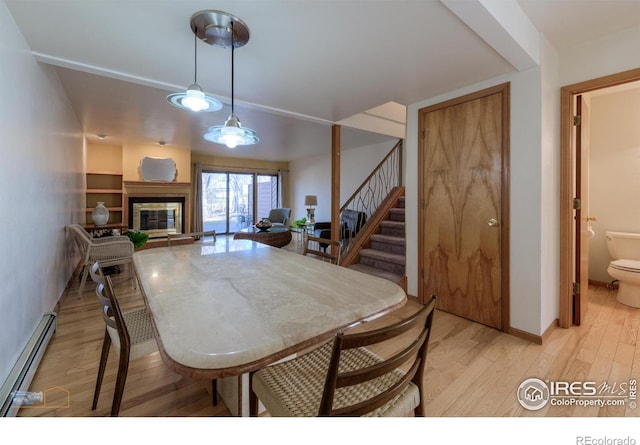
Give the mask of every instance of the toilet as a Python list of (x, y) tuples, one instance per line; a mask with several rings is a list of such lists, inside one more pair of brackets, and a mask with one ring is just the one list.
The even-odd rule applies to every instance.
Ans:
[(612, 260), (609, 265), (607, 271), (610, 276), (619, 282), (617, 297), (619, 302), (632, 307), (640, 308), (640, 233), (632, 233), (607, 231), (605, 235), (608, 252)]

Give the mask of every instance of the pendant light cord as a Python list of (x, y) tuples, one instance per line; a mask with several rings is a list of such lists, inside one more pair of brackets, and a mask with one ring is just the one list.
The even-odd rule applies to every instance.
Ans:
[(233, 29), (234, 22), (232, 21), (230, 22), (231, 28), (231, 63), (231, 100), (231, 109), (233, 115), (234, 113), (234, 46), (235, 48), (234, 41), (234, 27)]
[(194, 32), (194, 84), (197, 84), (197, 27), (195, 27)]

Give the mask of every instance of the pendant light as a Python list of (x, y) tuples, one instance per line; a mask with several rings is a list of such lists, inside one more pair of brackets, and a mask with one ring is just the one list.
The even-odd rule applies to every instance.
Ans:
[(169, 94), (166, 99), (169, 103), (179, 108), (196, 112), (211, 112), (220, 110), (222, 107), (222, 103), (218, 100), (209, 96), (207, 96), (197, 82), (197, 29), (194, 29), (194, 82), (187, 88), (186, 92)]
[[(260, 141), (254, 130), (242, 126), (235, 112), (234, 105), (234, 54), (235, 46), (238, 44), (234, 30), (234, 17), (230, 22), (231, 44), (231, 113), (223, 125), (213, 126), (209, 128), (207, 133), (204, 135), (204, 139), (210, 142), (226, 145), (229, 148), (234, 148), (239, 145), (253, 145)], [(242, 23), (242, 30), (246, 35), (239, 46), (244, 45), (248, 39), (248, 28)]]

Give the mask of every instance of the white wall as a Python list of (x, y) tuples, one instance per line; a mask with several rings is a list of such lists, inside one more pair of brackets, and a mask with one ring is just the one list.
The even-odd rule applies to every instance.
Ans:
[(541, 70), (541, 92), (542, 96), (541, 109), (541, 210), (541, 263), (540, 289), (541, 307), (540, 332), (543, 333), (559, 315), (560, 235), (559, 237), (560, 217), (560, 92), (558, 80), (558, 57), (555, 50), (541, 34), (540, 40)]
[[(305, 195), (317, 195), (318, 205), (315, 211), (315, 218), (318, 222), (331, 220), (331, 155), (329, 151), (326, 155), (309, 158), (290, 162), (289, 194), (292, 211), (292, 221), (306, 216)], [(386, 142), (342, 150), (341, 155), (340, 175), (341, 179), (341, 191), (340, 204), (342, 205), (361, 184), (399, 140), (391, 138)]]
[(55, 72), (51, 67), (38, 64), (33, 57), (4, 2), (0, 2), (0, 96), (3, 100), (0, 106), (0, 132), (2, 145), (0, 149), (0, 204), (3, 234), (0, 238), (0, 325), (3, 333), (0, 337), (0, 384), (4, 381), (44, 313), (53, 309), (67, 284), (76, 263), (65, 235), (65, 225), (79, 221), (82, 202), (82, 178), (83, 148), (80, 128)]
[(596, 235), (590, 239), (589, 254), (589, 278), (597, 281), (608, 282), (612, 280), (606, 271), (610, 260), (606, 244), (605, 231), (640, 232), (640, 205), (636, 197), (640, 195), (640, 88), (603, 95), (597, 95), (591, 98), (589, 177), (589, 213), (598, 219), (591, 223)]
[(559, 84), (563, 86), (597, 78), (611, 74), (622, 72), (640, 67), (640, 52), (637, 47), (640, 40), (640, 26), (621, 31), (602, 38), (584, 42), (576, 46), (558, 51), (559, 55)]

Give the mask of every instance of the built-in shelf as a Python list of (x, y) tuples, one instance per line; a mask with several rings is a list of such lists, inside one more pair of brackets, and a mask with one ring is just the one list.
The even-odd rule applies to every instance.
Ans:
[(123, 205), (124, 201), (123, 196), (123, 175), (121, 172), (99, 171), (86, 172), (86, 188), (85, 192), (86, 206), (85, 210), (86, 218), (86, 226), (90, 226), (92, 222), (91, 217), (91, 213), (99, 201), (103, 202), (105, 206), (109, 211), (109, 220), (107, 226), (114, 225), (119, 227), (123, 225)]
[(122, 193), (122, 189), (86, 189), (86, 193), (89, 194), (103, 194)]

